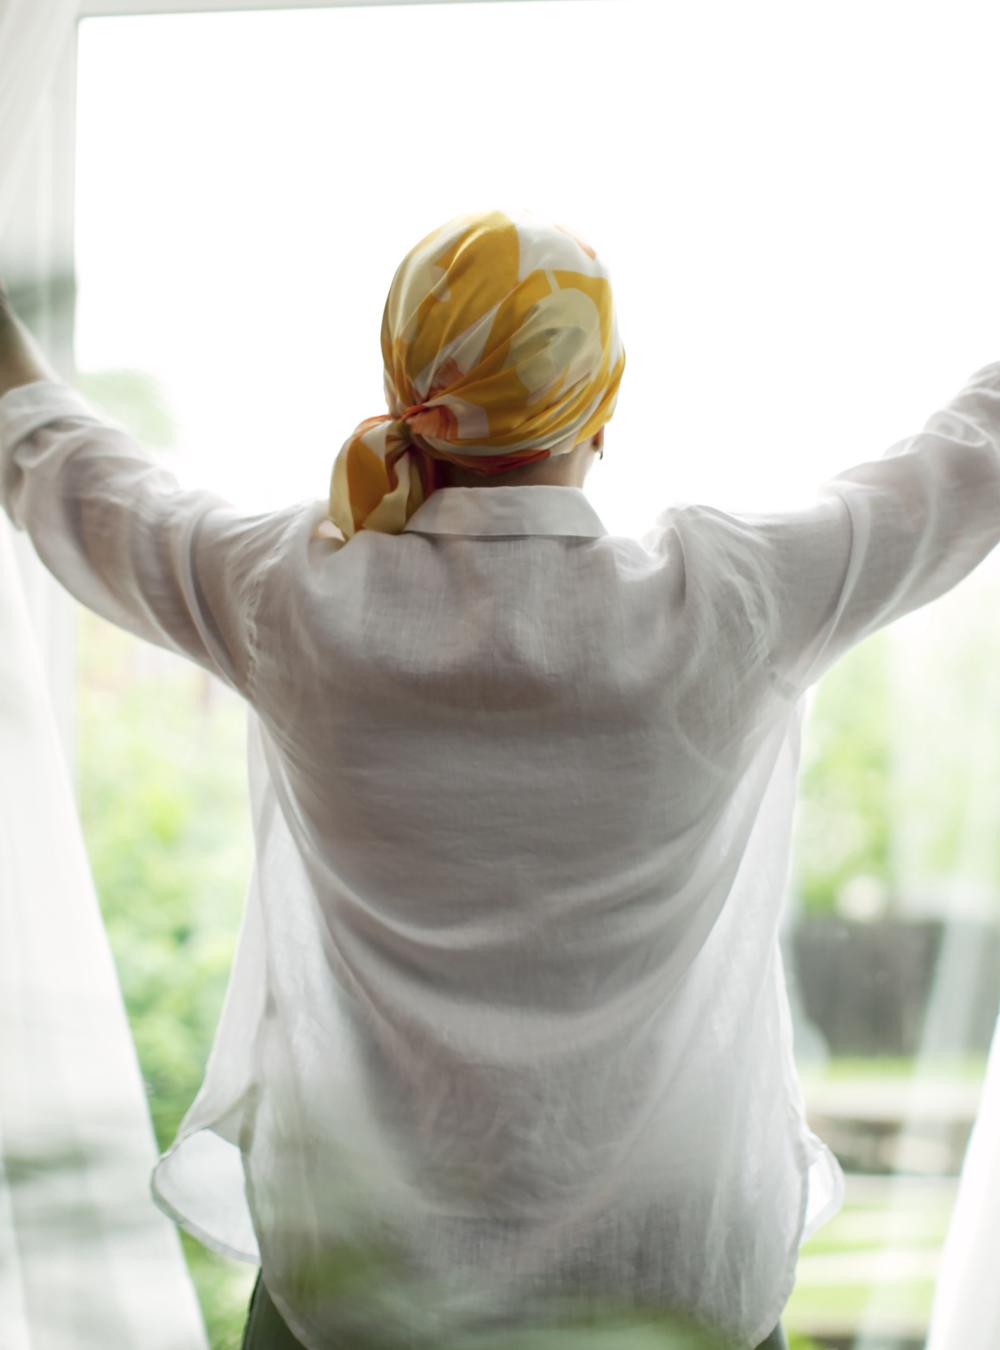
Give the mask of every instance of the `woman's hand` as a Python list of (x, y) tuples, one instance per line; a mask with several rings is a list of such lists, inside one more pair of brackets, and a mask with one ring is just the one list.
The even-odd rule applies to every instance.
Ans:
[(41, 380), (58, 380), (59, 377), (49, 364), (29, 331), (14, 314), (2, 276), (0, 276), (0, 397), (14, 388)]
[(2, 274), (0, 274), (0, 327), (7, 325), (11, 320), (13, 316), (9, 295)]

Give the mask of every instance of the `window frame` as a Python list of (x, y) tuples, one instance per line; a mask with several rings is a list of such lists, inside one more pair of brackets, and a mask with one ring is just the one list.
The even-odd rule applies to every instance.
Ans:
[[(82, 0), (79, 18), (185, 13), (266, 10), (352, 8), (396, 5), (497, 3), (497, 0)], [(503, 3), (537, 3), (539, 0), (498, 0)], [(562, 3), (566, 0), (543, 0), (544, 3)]]

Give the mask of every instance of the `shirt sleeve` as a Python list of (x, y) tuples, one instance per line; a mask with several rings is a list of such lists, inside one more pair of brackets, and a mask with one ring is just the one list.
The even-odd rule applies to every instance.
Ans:
[(242, 694), (248, 694), (255, 662), (255, 607), (261, 580), (290, 513), (242, 514), (222, 497), (206, 490), (183, 490), (174, 475), (120, 427), (99, 417), (80, 393), (62, 382), (43, 380), (15, 388), (0, 399), (0, 502), (17, 529), (26, 531), (44, 565), (77, 600), (107, 620), (163, 648), (186, 656)]
[(705, 531), (707, 550), (741, 600), (753, 648), (760, 653), (781, 693), (794, 697), (818, 680), (845, 652), (882, 627), (946, 593), (983, 561), (1000, 540), (1000, 361), (981, 368), (946, 406), (933, 414), (919, 432), (891, 445), (881, 458), (850, 467), (820, 485), (816, 500), (797, 510), (735, 515), (702, 506), (681, 507), (690, 524)]

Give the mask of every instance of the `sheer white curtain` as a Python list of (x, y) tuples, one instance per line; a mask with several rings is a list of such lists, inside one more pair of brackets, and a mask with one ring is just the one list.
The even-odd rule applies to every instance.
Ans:
[(963, 1166), (959, 1191), (945, 1247), (942, 1271), (937, 1284), (926, 1350), (993, 1350), (1000, 1342), (1000, 1282), (997, 1278), (996, 1214), (1000, 1198), (1000, 1019), (997, 1021), (978, 1113)]
[[(101, 1350), (141, 1346), (150, 1350), (203, 1350), (208, 1341), (175, 1228), (152, 1203), (148, 1178), (157, 1153), (143, 1084), (87, 861), (69, 773), (36, 640), (47, 624), (30, 610), (46, 596), (32, 571), (26, 591), (17, 557), (28, 557), (6, 517), (0, 514), (0, 1345), (5, 1350)], [(73, 35), (77, 0), (0, 0), (0, 118), (5, 147), (0, 164), (0, 270), (14, 282), (13, 236), (17, 232), (43, 238), (47, 196), (25, 188), (43, 139), (47, 84)]]
[[(919, 1096), (922, 1061), (943, 1049), (970, 1044), (973, 1008), (985, 988), (996, 998), (995, 979), (978, 938), (981, 929), (963, 926), (962, 920), (995, 924), (1000, 812), (1000, 687), (995, 660), (1000, 653), (995, 617), (1000, 596), (1000, 554), (993, 553), (960, 591), (906, 621), (894, 635), (893, 687), (902, 720), (915, 727), (922, 716), (934, 730), (931, 745), (895, 746), (895, 771), (903, 786), (894, 811), (899, 834), (897, 878), (913, 896), (942, 896), (949, 920), (934, 974), (912, 1087)], [(1000, 1201), (1000, 1020), (996, 1021), (975, 1123), (965, 1157), (936, 1287), (926, 1350), (992, 1350), (1000, 1344), (1000, 1283), (997, 1279), (996, 1215)], [(934, 779), (952, 786), (960, 825), (946, 859), (948, 876), (942, 876), (942, 858), (934, 867), (935, 833), (922, 785)]]
[[(906, 1201), (909, 1164), (923, 1172), (927, 1109), (941, 1090), (934, 1083), (937, 1059), (980, 1043), (974, 1027), (986, 996), (996, 998), (995, 976), (981, 933), (997, 921), (997, 823), (1000, 818), (1000, 693), (995, 658), (1000, 652), (990, 621), (1000, 597), (1000, 555), (993, 554), (952, 593), (896, 624), (889, 633), (893, 883), (918, 917), (944, 916), (944, 926), (910, 1080), (899, 1088), (902, 1129), (884, 1231), (885, 1246), (906, 1248), (912, 1240), (913, 1208)], [(992, 1350), (1000, 1344), (1000, 1287), (996, 1279), (995, 1213), (1000, 1200), (1000, 1024), (996, 1022), (973, 1133), (962, 1164), (961, 1177), (936, 1284), (926, 1350)], [(890, 1320), (898, 1286), (876, 1287), (859, 1319), (853, 1350), (877, 1350), (886, 1342), (880, 1328)], [(953, 821), (939, 822), (934, 813), (947, 798)]]

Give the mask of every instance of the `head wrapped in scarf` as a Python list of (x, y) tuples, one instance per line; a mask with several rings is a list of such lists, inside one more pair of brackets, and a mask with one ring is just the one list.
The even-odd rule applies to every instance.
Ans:
[(625, 362), (608, 274), (593, 249), (566, 227), (546, 222), (527, 210), (460, 215), (423, 238), (400, 263), (389, 290), (380, 332), (388, 413), (362, 421), (340, 449), (332, 473), (329, 517), (347, 539), (361, 529), (398, 534), (421, 503), (440, 485), (440, 460), (489, 475), (569, 452), (593, 436), (613, 415)]

